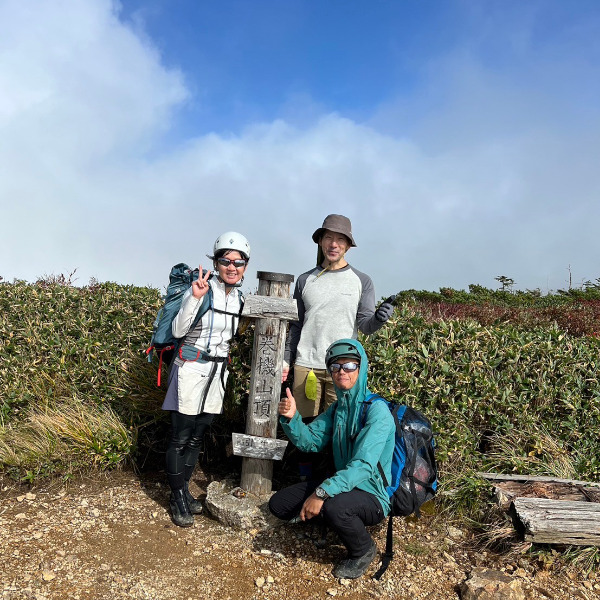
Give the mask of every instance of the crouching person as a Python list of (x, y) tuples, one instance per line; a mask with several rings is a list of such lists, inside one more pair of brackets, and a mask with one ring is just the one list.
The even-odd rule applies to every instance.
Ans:
[(368, 361), (362, 345), (354, 339), (343, 339), (335, 342), (327, 349), (326, 365), (334, 385), (337, 401), (308, 425), (302, 422), (301, 415), (297, 412), (295, 399), (289, 389), (279, 406), (280, 421), (285, 432), (295, 446), (304, 452), (321, 452), (331, 443), (335, 465), (335, 473), (323, 481), (304, 481), (281, 490), (272, 496), (268, 506), (273, 514), (284, 521), (299, 517), (303, 521), (321, 516), (329, 527), (336, 532), (347, 549), (347, 557), (336, 566), (332, 573), (339, 578), (355, 579), (363, 575), (376, 555), (376, 546), (365, 526), (377, 525), (390, 511), (390, 502), (378, 464), (387, 480), (391, 480), (391, 464), (395, 438), (395, 425), (390, 412), (384, 402), (375, 402), (369, 409), (364, 423), (363, 405), (370, 395), (367, 385)]

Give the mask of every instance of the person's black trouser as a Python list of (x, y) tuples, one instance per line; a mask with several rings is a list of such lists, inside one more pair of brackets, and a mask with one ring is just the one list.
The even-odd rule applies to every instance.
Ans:
[[(365, 554), (371, 547), (372, 539), (366, 528), (380, 522), (384, 517), (382, 506), (373, 494), (361, 490), (355, 489), (349, 492), (342, 493), (328, 499), (324, 502), (321, 514), (326, 524), (336, 532), (348, 551), (348, 558), (357, 558)], [(306, 481), (291, 486), (279, 491), (272, 496), (269, 502), (269, 509), (276, 517), (287, 521), (297, 516), (305, 500), (312, 494), (319, 483), (314, 481)]]
[(174, 490), (183, 488), (185, 483), (190, 480), (203, 446), (203, 436), (215, 417), (215, 414), (203, 413), (196, 415), (187, 415), (171, 410), (171, 422), (172, 428), (170, 441), (166, 454), (166, 469), (169, 486)]

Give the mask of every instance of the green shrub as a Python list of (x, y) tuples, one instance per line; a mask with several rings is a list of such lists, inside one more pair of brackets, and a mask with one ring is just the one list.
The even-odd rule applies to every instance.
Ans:
[[(443, 491), (452, 490), (458, 507), (462, 488), (466, 511), (477, 470), (557, 475), (584, 479), (599, 479), (600, 459), (596, 432), (600, 430), (600, 391), (596, 366), (600, 342), (596, 337), (571, 335), (552, 318), (545, 321), (491, 319), (484, 323), (459, 313), (453, 318), (427, 313), (425, 302), (403, 301), (392, 320), (376, 334), (363, 340), (371, 364), (370, 387), (388, 398), (413, 405), (429, 415), (436, 429)], [(110, 468), (133, 458), (163, 435), (166, 425), (161, 406), (165, 390), (156, 387), (156, 362), (148, 364), (144, 352), (151, 336), (152, 322), (161, 303), (159, 290), (106, 283), (77, 288), (55, 281), (0, 283), (0, 468), (28, 478), (49, 473), (68, 473), (91, 467)], [(251, 326), (234, 344), (223, 417), (218, 422), (224, 437), (243, 423), (247, 402), (253, 331)], [(484, 290), (473, 290), (480, 296), (490, 295)], [(557, 316), (567, 314), (556, 305)], [(573, 310), (572, 300), (564, 310)]]
[(458, 469), (497, 469), (501, 471), (595, 479), (600, 476), (600, 459), (597, 437), (593, 432), (600, 430), (600, 389), (596, 367), (600, 345), (595, 337), (572, 337), (554, 326), (527, 330), (507, 324), (485, 327), (472, 320), (427, 322), (413, 307), (403, 307), (387, 326), (364, 341), (371, 364), (370, 387), (388, 398), (415, 406), (429, 415), (437, 432), (438, 453), (443, 473), (447, 465), (460, 465)]

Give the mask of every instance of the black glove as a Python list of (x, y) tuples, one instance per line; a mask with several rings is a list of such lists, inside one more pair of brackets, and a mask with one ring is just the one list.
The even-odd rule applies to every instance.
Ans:
[(375, 317), (379, 322), (384, 323), (391, 317), (394, 311), (394, 307), (392, 303), (396, 296), (392, 296), (383, 301), (383, 302), (375, 312)]

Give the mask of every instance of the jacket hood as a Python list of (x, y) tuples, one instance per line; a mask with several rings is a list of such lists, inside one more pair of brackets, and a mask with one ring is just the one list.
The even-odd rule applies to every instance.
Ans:
[(344, 402), (348, 403), (349, 411), (349, 421), (352, 425), (352, 431), (349, 433), (353, 436), (356, 435), (360, 427), (359, 421), (362, 404), (370, 393), (367, 387), (368, 361), (366, 353), (362, 345), (357, 340), (351, 339), (343, 339), (335, 341), (333, 345), (340, 342), (351, 345), (357, 349), (361, 357), (359, 373), (356, 383), (350, 390), (342, 390), (333, 384), (338, 402)]

